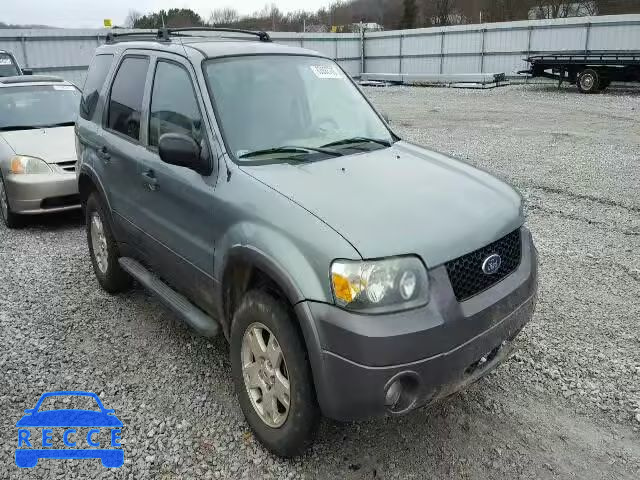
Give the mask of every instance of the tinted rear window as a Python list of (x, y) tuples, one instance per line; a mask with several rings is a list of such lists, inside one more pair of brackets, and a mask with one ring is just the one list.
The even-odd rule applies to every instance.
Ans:
[(113, 55), (97, 55), (94, 59), (87, 73), (80, 106), (80, 116), (88, 120), (92, 119), (96, 107), (98, 102), (99, 96), (111, 66)]
[(141, 111), (145, 84), (149, 63), (149, 58), (137, 57), (126, 57), (121, 64), (113, 83), (109, 103), (108, 128), (121, 133), (139, 141)]
[(16, 65), (12, 57), (5, 53), (0, 53), (0, 77), (15, 76), (20, 74)]

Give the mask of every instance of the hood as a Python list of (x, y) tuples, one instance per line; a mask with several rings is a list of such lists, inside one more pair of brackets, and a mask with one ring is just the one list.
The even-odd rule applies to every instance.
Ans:
[(40, 158), (48, 163), (56, 163), (66, 161), (76, 160), (74, 130), (73, 126), (60, 127), (1, 132), (2, 136), (9, 146), (13, 149), (16, 154)]
[(271, 187), (309, 211), (333, 228), (352, 244), (365, 259), (407, 254), (418, 254), (429, 267), (434, 267), (484, 246), (518, 228), (523, 222), (520, 196), (514, 189), (487, 173), (458, 160), (405, 142), (397, 142), (393, 147), (368, 153), (334, 158), (312, 163), (296, 165), (284, 164), (241, 166), (243, 171)]
[(84, 410), (68, 409), (66, 410), (53, 410), (33, 413), (23, 416), (15, 425), (19, 427), (25, 426), (30, 427), (118, 427), (122, 426), (121, 421), (114, 415), (109, 415), (103, 412)]

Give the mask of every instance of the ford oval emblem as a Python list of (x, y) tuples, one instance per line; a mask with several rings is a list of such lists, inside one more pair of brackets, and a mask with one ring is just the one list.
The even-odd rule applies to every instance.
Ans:
[(492, 254), (483, 261), (482, 266), (482, 271), (487, 275), (491, 275), (496, 273), (500, 269), (501, 263), (501, 259), (500, 255), (496, 254)]

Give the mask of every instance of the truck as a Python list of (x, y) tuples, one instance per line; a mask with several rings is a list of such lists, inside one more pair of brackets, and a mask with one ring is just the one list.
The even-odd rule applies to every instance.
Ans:
[(530, 65), (530, 69), (517, 72), (535, 77), (542, 77), (557, 80), (559, 86), (564, 82), (575, 84), (580, 92), (590, 94), (596, 93), (604, 90), (614, 81), (627, 82), (640, 82), (640, 51), (631, 51), (621, 50), (619, 51), (574, 51), (552, 52), (533, 55), (525, 59)]

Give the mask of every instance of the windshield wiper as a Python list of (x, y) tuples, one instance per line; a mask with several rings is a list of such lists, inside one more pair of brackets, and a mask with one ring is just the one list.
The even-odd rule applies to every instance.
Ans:
[(74, 126), (76, 122), (74, 121), (66, 121), (68, 122), (63, 122), (51, 124), (43, 125), (37, 128), (51, 128), (69, 126)]
[(290, 153), (294, 154), (303, 153), (322, 153), (336, 157), (345, 155), (336, 151), (323, 148), (319, 148), (302, 146), (282, 146), (266, 149), (258, 150), (241, 155), (239, 158), (249, 158), (262, 155), (285, 153)]
[(354, 144), (361, 143), (375, 143), (386, 147), (390, 147), (391, 145), (390, 141), (380, 139), (365, 137), (353, 137), (349, 138), (340, 140), (323, 145), (321, 147), (329, 147), (334, 146)]
[(0, 131), (6, 131), (21, 130), (36, 129), (40, 128), (40, 127), (29, 125), (19, 125), (15, 126), (8, 126), (0, 127)]

